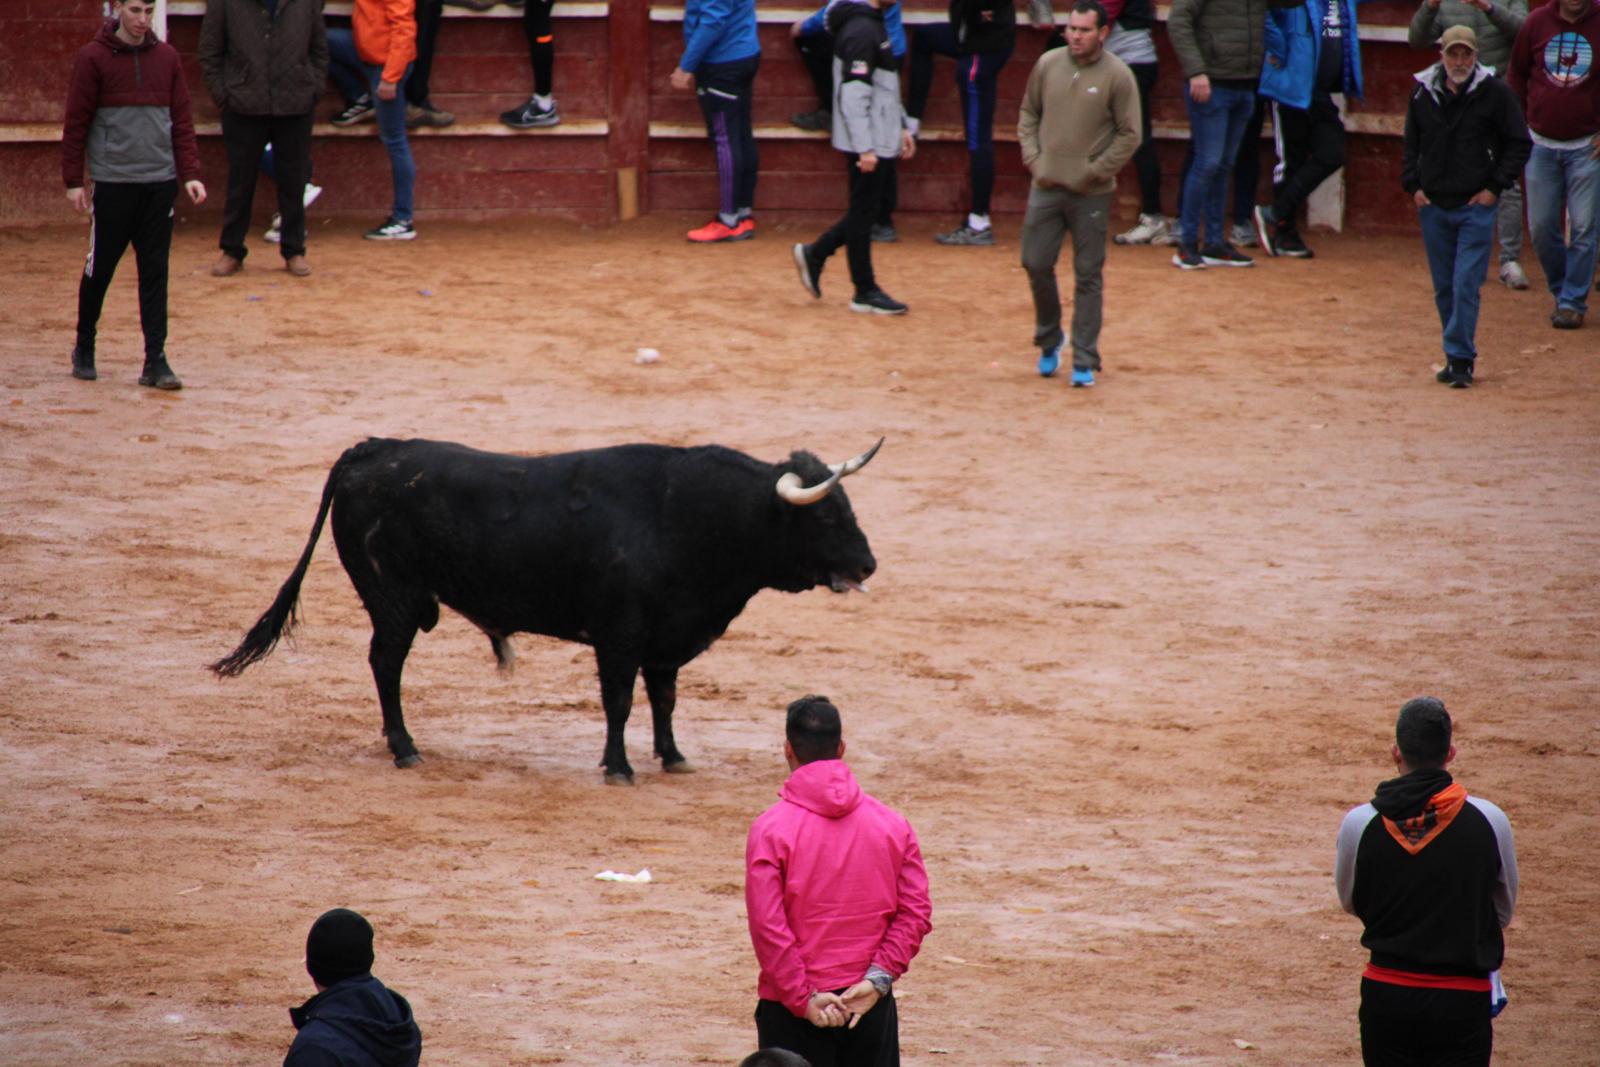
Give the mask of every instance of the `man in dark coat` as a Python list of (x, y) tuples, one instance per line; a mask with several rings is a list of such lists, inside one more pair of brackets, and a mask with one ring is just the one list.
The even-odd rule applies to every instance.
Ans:
[(417, 1067), (423, 1040), (406, 999), (388, 989), (370, 973), (374, 961), (372, 928), (365, 918), (351, 910), (340, 908), (325, 912), (312, 926), (306, 942), (306, 968), (319, 992), (290, 1014), (298, 1033), (284, 1061), (284, 1067)]

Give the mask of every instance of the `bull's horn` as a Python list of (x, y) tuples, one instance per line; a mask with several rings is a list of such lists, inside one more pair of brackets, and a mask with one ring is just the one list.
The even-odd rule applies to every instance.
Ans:
[(841, 464), (835, 465), (830, 465), (829, 469), (841, 477), (848, 476), (856, 472), (866, 465), (876, 454), (886, 439), (882, 437), (868, 451)]
[(813, 487), (804, 487), (801, 477), (795, 473), (786, 473), (779, 478), (776, 485), (777, 494), (787, 503), (797, 506), (811, 505), (821, 500), (827, 495), (843, 475), (836, 470), (829, 478)]

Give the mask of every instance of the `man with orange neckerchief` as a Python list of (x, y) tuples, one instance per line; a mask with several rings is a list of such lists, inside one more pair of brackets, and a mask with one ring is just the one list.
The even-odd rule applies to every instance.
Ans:
[(1505, 1003), (1497, 984), (1504, 951), (1502, 930), (1511, 920), (1519, 882), (1511, 826), (1500, 807), (1466, 793), (1444, 768), (1456, 756), (1450, 716), (1440, 699), (1420, 696), (1401, 707), (1391, 754), (1401, 776), (1380, 783), (1372, 801), (1349, 811), (1338, 834), (1335, 879), (1342, 906), (1365, 922), (1362, 943), (1372, 954), (1361, 981), (1360, 1030), (1365, 1065), (1416, 1064), (1488, 1065), (1492, 1050), (1492, 1018)]

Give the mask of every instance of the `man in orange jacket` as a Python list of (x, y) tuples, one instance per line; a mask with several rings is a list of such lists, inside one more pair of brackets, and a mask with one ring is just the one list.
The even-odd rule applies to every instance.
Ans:
[(394, 187), (394, 202), (388, 219), (364, 235), (371, 240), (414, 240), (413, 207), (415, 168), (407, 137), (404, 86), (416, 56), (416, 29), (413, 0), (354, 0), (351, 29), (330, 29), (327, 34), (330, 57), (330, 72), (349, 106), (331, 120), (338, 126), (354, 125), (376, 112), (380, 138), (390, 158)]

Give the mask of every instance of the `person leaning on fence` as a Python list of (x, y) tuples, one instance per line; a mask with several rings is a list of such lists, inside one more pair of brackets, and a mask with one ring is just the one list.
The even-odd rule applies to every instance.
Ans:
[(289, 1013), (297, 1033), (284, 1061), (284, 1067), (417, 1067), (423, 1040), (407, 999), (389, 989), (370, 973), (374, 962), (373, 929), (364, 917), (350, 909), (336, 908), (321, 915), (309, 930), (305, 951), (305, 965), (317, 994)]
[[(148, 0), (116, 0), (94, 39), (78, 52), (71, 76), (62, 137), (62, 174), (69, 203), (79, 212), (91, 211), (90, 245), (79, 287), (76, 338), (71, 357), (72, 376), (95, 381), (97, 331), (105, 297), (120, 259), (131, 242), (135, 252), (145, 358), (138, 384), (165, 390), (183, 387), (166, 358), (168, 278), (174, 207), (180, 179), (193, 204), (205, 201), (190, 98), (177, 51), (157, 38), (150, 26), (156, 7)], [(85, 188), (85, 170), (93, 185), (92, 193)]]
[(1508, 87), (1476, 59), (1475, 36), (1470, 28), (1460, 24), (1447, 29), (1441, 39), (1441, 61), (1417, 74), (1406, 117), (1401, 182), (1417, 204), (1442, 330), (1442, 341), (1446, 362), (1436, 379), (1457, 389), (1472, 385), (1477, 361), (1475, 334), (1482, 286), (1493, 245), (1498, 196), (1507, 188), (1514, 188), (1532, 147), (1517, 99)]

